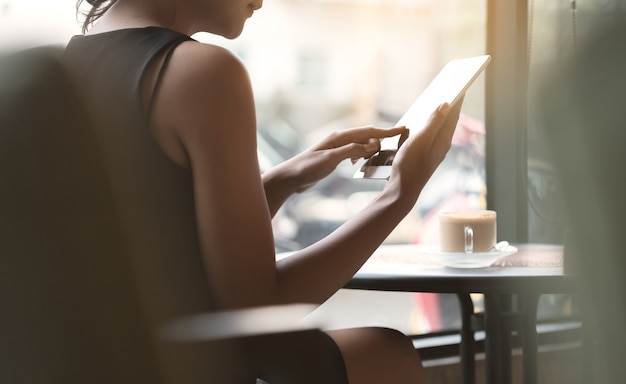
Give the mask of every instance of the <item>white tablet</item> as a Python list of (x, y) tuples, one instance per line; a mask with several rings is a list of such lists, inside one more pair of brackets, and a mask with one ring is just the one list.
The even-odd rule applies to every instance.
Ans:
[[(440, 105), (445, 102), (453, 104), (464, 94), (469, 87), (487, 66), (491, 59), (490, 55), (473, 57), (453, 60), (446, 64), (400, 119), (395, 126), (405, 126), (409, 129), (410, 134), (414, 134), (423, 128), (433, 111)], [(366, 160), (362, 160), (358, 170), (354, 175), (355, 178), (388, 179), (391, 173), (391, 165), (399, 143), (399, 137), (381, 139), (381, 151)]]

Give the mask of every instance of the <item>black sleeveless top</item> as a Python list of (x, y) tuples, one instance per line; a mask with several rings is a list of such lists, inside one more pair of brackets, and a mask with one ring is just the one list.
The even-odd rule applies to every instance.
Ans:
[[(63, 59), (92, 119), (116, 201), (132, 260), (132, 266), (147, 316), (155, 324), (177, 317), (206, 311), (213, 309), (210, 290), (199, 248), (191, 172), (170, 160), (154, 139), (149, 128), (149, 111), (144, 111), (142, 105), (142, 82), (147, 69), (153, 64), (161, 66), (160, 75), (166, 66), (169, 55), (180, 43), (191, 40), (188, 36), (162, 28), (150, 27), (115, 31), (94, 35), (73, 37), (65, 49)], [(151, 85), (155, 90), (158, 86), (158, 81)]]

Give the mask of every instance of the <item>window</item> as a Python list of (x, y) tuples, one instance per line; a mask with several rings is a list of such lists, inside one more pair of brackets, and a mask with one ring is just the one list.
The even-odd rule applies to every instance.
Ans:
[(304, 52), (299, 55), (297, 67), (298, 69), (298, 74), (296, 84), (304, 91), (310, 89), (314, 91), (320, 89), (327, 87), (327, 65), (324, 54), (313, 51), (308, 52)]
[[(551, 1), (417, 0), (268, 0), (247, 24), (241, 37), (231, 41), (206, 34), (195, 35), (197, 39), (225, 46), (241, 57), (250, 71), (257, 103), (259, 130), (259, 156), (264, 169), (300, 151), (331, 130), (370, 124), (389, 126), (395, 122), (447, 60), (489, 52), (495, 57), (489, 67), (490, 81), (483, 75), (467, 94), (453, 149), (424, 191), (416, 207), (388, 238), (386, 243), (436, 243), (435, 213), (443, 207), (466, 208), (492, 208), (498, 210), (498, 237), (512, 242), (563, 243), (563, 210), (559, 203), (560, 190), (536, 121), (532, 96), (541, 86), (543, 68), (570, 53), (601, 17), (607, 20), (626, 13), (626, 7), (620, 0)], [(353, 179), (354, 166), (345, 161), (334, 174), (311, 191), (291, 198), (273, 221), (280, 251), (309, 245), (336, 229), (381, 190), (385, 182)], [(343, 290), (321, 308), (333, 326), (388, 325), (410, 333), (424, 333), (460, 327), (457, 300), (453, 295), (367, 292)], [(0, 0), (0, 50), (30, 45), (63, 43), (81, 30), (74, 13), (74, 1), (55, 3), (42, 0)], [(545, 295), (539, 306), (540, 317), (547, 319), (575, 313), (576, 303), (568, 296)], [(480, 308), (479, 294), (474, 300)]]
[[(204, 34), (196, 36), (200, 40), (223, 44), (238, 53), (249, 69), (257, 101), (260, 141), (263, 146), (270, 144), (273, 152), (288, 157), (302, 150), (331, 130), (374, 124), (385, 127), (393, 125), (446, 62), (452, 59), (484, 54), (486, 50), (486, 0), (273, 0), (265, 2), (262, 10), (249, 20), (242, 35), (237, 40), (227, 41)], [(386, 243), (415, 243), (438, 244), (436, 212), (443, 209), (485, 208), (487, 204), (485, 169), (485, 77), (481, 76), (467, 94), (453, 149), (423, 193), (416, 207), (388, 238)], [(386, 325), (414, 334), (459, 328), (460, 320), (456, 295), (445, 295), (371, 292), (342, 290), (323, 305), (319, 312), (328, 326)], [(292, 197), (273, 221), (279, 249), (295, 244), (300, 247), (309, 245), (330, 233), (359, 210), (383, 188), (384, 181), (352, 179), (356, 168), (346, 160), (333, 175), (308, 192)]]
[[(247, 24), (241, 37), (232, 41), (206, 34), (195, 35), (197, 39), (225, 46), (240, 56), (249, 70), (257, 102), (259, 133), (259, 154), (264, 167), (297, 153), (331, 130), (371, 124), (385, 127), (393, 125), (443, 65), (451, 59), (484, 54), (486, 50), (486, 32), (487, 0), (268, 0)], [(452, 151), (422, 195), (416, 207), (387, 239), (387, 243), (436, 243), (435, 213), (443, 207), (470, 208), (485, 208), (487, 203), (485, 156), (485, 77), (481, 76), (467, 94), (460, 124)], [(284, 249), (309, 245), (329, 233), (360, 209), (383, 188), (384, 181), (351, 179), (356, 168), (346, 161), (329, 179), (322, 182), (314, 189), (291, 199), (274, 220), (277, 245)], [(321, 308), (331, 327), (339, 327), (371, 324), (392, 326), (408, 333), (426, 333), (460, 326), (455, 296), (422, 294), (367, 292), (342, 290)], [(74, 12), (74, 1), (58, 4), (40, 0), (0, 0), (0, 48), (37, 44), (64, 43), (81, 29)]]

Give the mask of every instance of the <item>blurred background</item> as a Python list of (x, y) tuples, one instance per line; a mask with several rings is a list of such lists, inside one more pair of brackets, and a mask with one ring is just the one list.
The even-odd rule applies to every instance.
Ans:
[[(487, 0), (265, 0), (263, 7), (247, 23), (242, 35), (234, 41), (203, 33), (193, 36), (200, 41), (225, 46), (237, 54), (249, 69), (257, 104), (258, 121), (259, 159), (263, 171), (304, 149), (330, 131), (365, 125), (392, 126), (448, 60), (485, 54), (487, 37)], [(451, 151), (423, 192), (415, 208), (387, 239), (386, 243), (438, 244), (436, 215), (440, 210), (486, 208), (485, 155), (485, 76), (481, 75), (467, 93)], [(288, 251), (303, 248), (326, 236), (363, 207), (382, 189), (385, 181), (352, 179), (357, 167), (346, 161), (328, 178), (311, 190), (290, 199), (273, 220), (277, 251)], [(318, 310), (317, 314), (328, 327), (371, 325), (391, 326), (410, 334), (420, 334), (458, 328), (460, 324), (457, 297), (446, 295), (372, 292), (341, 290)], [(64, 44), (71, 36), (80, 32), (80, 19), (75, 14), (75, 0), (0, 0), (0, 49), (7, 51), (42, 44)], [(533, 61), (552, 60), (559, 51), (554, 49), (559, 34), (569, 34), (569, 2), (530, 2), (531, 14), (542, 20), (534, 23), (530, 33), (542, 36), (542, 44), (534, 45)], [(538, 242), (552, 242), (544, 224), (560, 221), (560, 214), (551, 201), (555, 187), (550, 175), (550, 167), (539, 161), (536, 167), (529, 167), (529, 194), (541, 214), (533, 224)], [(539, 312), (547, 316), (569, 310), (569, 299), (551, 297), (544, 300)], [(482, 298), (478, 294), (474, 299), (479, 310)]]

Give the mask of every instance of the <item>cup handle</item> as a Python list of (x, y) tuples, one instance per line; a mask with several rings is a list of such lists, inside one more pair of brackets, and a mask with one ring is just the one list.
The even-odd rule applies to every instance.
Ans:
[(465, 226), (464, 229), (465, 249), (465, 253), (472, 253), (473, 251), (473, 229), (469, 226)]

